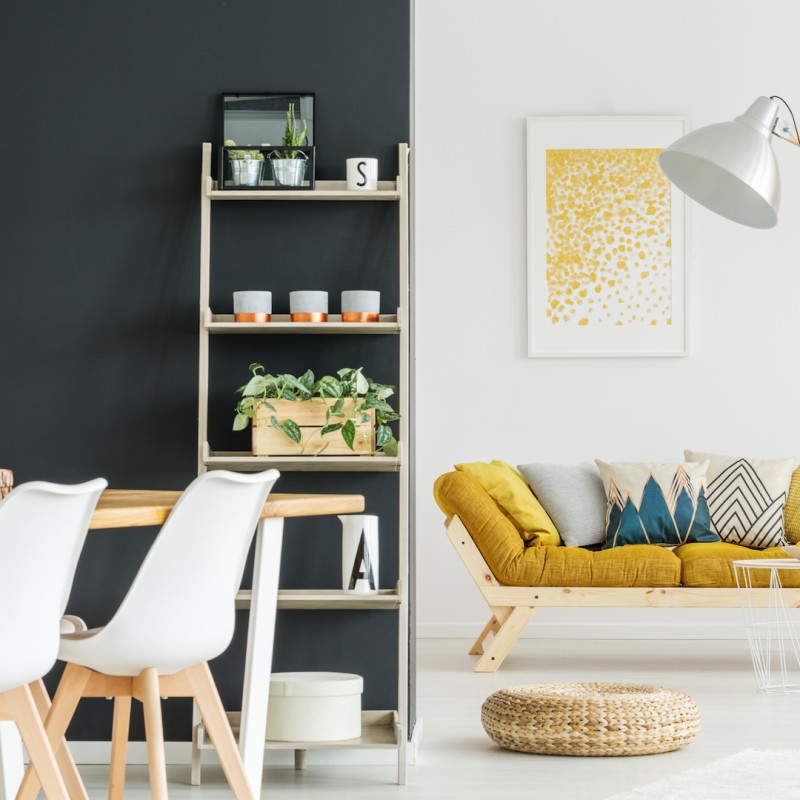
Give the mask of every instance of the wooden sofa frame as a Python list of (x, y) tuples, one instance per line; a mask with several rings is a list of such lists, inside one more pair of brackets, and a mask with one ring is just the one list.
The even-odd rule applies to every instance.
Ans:
[[(457, 515), (445, 523), (447, 535), (479, 589), (491, 611), (491, 617), (468, 652), (480, 656), (474, 668), (474, 672), (496, 672), (526, 627), (537, 608), (548, 607), (646, 607), (669, 608), (725, 608), (742, 607), (742, 596), (738, 588), (650, 587), (520, 587), (503, 585), (496, 579), (465, 526)], [(751, 589), (747, 600), (757, 607), (768, 607), (770, 588)], [(800, 588), (784, 588), (783, 599), (787, 606), (800, 607)], [(493, 639), (486, 644), (491, 633)]]

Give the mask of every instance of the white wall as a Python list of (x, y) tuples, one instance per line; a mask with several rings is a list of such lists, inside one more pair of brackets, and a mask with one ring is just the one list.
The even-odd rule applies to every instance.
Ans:
[[(780, 221), (773, 231), (756, 231), (738, 226), (690, 203), (689, 279), (690, 357), (679, 359), (531, 359), (526, 357), (525, 117), (539, 115), (688, 114), (693, 128), (739, 115), (759, 95), (781, 94), (800, 111), (800, 75), (797, 45), (800, 10), (796, 0), (654, 1), (650, 0), (416, 0), (416, 129), (414, 154), (416, 202), (418, 624), (420, 635), (476, 635), (488, 612), (442, 532), (442, 516), (431, 496), (432, 481), (456, 462), (500, 458), (514, 464), (526, 461), (625, 460), (679, 460), (684, 447), (765, 457), (800, 455), (797, 361), (800, 294), (800, 152), (787, 143), (774, 142), (785, 189)], [(688, 635), (706, 635), (724, 625), (738, 631), (738, 611), (544, 610), (535, 619), (530, 634), (606, 636), (628, 630), (635, 635), (677, 622)]]

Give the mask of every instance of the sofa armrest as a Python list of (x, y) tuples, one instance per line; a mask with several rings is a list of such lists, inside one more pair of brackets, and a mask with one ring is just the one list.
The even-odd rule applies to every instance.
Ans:
[(502, 583), (505, 576), (512, 572), (525, 550), (525, 544), (518, 531), (488, 494), (474, 479), (462, 472), (456, 471), (439, 476), (434, 485), (434, 499), (448, 518), (459, 516), (495, 577)]

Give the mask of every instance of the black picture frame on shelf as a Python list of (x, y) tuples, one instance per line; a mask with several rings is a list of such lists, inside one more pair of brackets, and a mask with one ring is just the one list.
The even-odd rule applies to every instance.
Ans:
[[(218, 185), (220, 189), (251, 190), (312, 190), (315, 186), (315, 157), (316, 111), (315, 94), (311, 92), (245, 93), (222, 93), (221, 145), (219, 152)], [(283, 146), (283, 139), (288, 115), (293, 109), (298, 128), (305, 127), (303, 146)], [(263, 161), (262, 167), (246, 161)], [(232, 140), (236, 145), (225, 145)], [(233, 158), (231, 154), (242, 158)]]

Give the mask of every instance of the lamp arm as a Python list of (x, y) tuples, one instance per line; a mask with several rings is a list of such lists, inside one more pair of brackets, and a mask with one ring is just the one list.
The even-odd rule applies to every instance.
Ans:
[(772, 132), (775, 136), (791, 143), (796, 146), (800, 146), (800, 132), (797, 125), (792, 111), (787, 102), (779, 96), (771, 96), (770, 99), (781, 101), (788, 111), (791, 118), (791, 125), (787, 120), (777, 117), (773, 126)]

